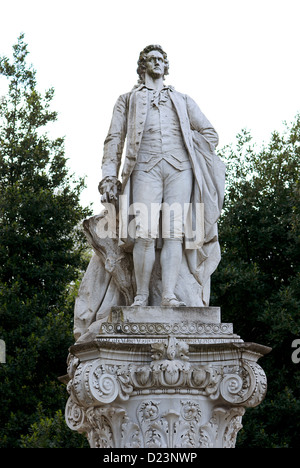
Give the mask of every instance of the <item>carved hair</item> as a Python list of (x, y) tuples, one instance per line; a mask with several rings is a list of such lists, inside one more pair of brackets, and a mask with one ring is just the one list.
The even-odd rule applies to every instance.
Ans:
[(142, 50), (139, 57), (138, 64), (137, 72), (139, 76), (139, 83), (144, 83), (145, 81), (145, 76), (146, 64), (147, 54), (153, 50), (158, 51), (163, 55), (165, 65), (164, 76), (168, 75), (169, 71), (169, 62), (167, 58), (167, 54), (164, 51), (160, 45), (149, 45)]

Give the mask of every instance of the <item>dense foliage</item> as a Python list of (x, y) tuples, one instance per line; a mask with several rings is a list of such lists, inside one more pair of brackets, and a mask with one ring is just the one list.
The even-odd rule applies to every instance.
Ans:
[(86, 247), (79, 225), (89, 211), (80, 207), (80, 195), (85, 183), (81, 180), (76, 180), (68, 171), (64, 150), (64, 142), (62, 138), (51, 140), (44, 127), (57, 119), (56, 113), (49, 109), (54, 92), (52, 88), (43, 95), (37, 91), (36, 73), (26, 62), (28, 51), (22, 34), (14, 48), (12, 61), (5, 57), (0, 57), (0, 75), (6, 77), (9, 85), (8, 92), (0, 101), (0, 338), (6, 342), (7, 360), (6, 365), (0, 365), (0, 447), (19, 447), (21, 434), (26, 434), (29, 426), (40, 420), (41, 410), (45, 417), (63, 409), (66, 401), (66, 390), (56, 377), (66, 373), (66, 360), (68, 347), (72, 344), (72, 326), (73, 310), (72, 290), (81, 271), (86, 265), (85, 255)]

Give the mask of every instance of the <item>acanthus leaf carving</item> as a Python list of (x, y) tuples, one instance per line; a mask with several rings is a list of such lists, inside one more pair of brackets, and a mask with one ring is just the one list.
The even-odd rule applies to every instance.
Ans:
[(242, 427), (241, 421), (245, 411), (245, 409), (241, 407), (214, 407), (211, 417), (207, 423), (201, 426), (199, 430), (200, 435), (199, 448), (233, 448), (235, 445), (238, 432)]
[(144, 441), (144, 447), (151, 448), (159, 448), (163, 447), (176, 448), (188, 447), (189, 448), (198, 447), (200, 435), (199, 432), (199, 424), (202, 416), (202, 412), (199, 403), (191, 400), (180, 400), (180, 407), (176, 410), (170, 408), (166, 410), (161, 401), (153, 400), (149, 400), (142, 403), (138, 408), (137, 413), (142, 436)]

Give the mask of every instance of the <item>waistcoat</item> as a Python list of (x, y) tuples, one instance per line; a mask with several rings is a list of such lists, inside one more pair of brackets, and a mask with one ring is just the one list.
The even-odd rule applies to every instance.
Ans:
[(144, 170), (149, 171), (159, 162), (163, 159), (174, 167), (179, 170), (184, 170), (191, 167), (188, 154), (184, 142), (177, 113), (169, 96), (167, 89), (163, 89), (160, 93), (153, 90), (149, 90), (149, 94), (148, 111), (136, 165), (134, 170)]

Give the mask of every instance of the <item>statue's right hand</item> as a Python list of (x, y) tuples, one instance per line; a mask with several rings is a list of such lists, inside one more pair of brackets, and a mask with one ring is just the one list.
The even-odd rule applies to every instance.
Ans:
[(120, 192), (121, 186), (121, 184), (115, 176), (106, 176), (99, 184), (98, 189), (102, 196), (101, 197), (101, 203), (116, 203)]
[(100, 201), (101, 199), (101, 203), (109, 203), (111, 202), (110, 197), (110, 196), (109, 192), (104, 192), (106, 193), (102, 194)]

